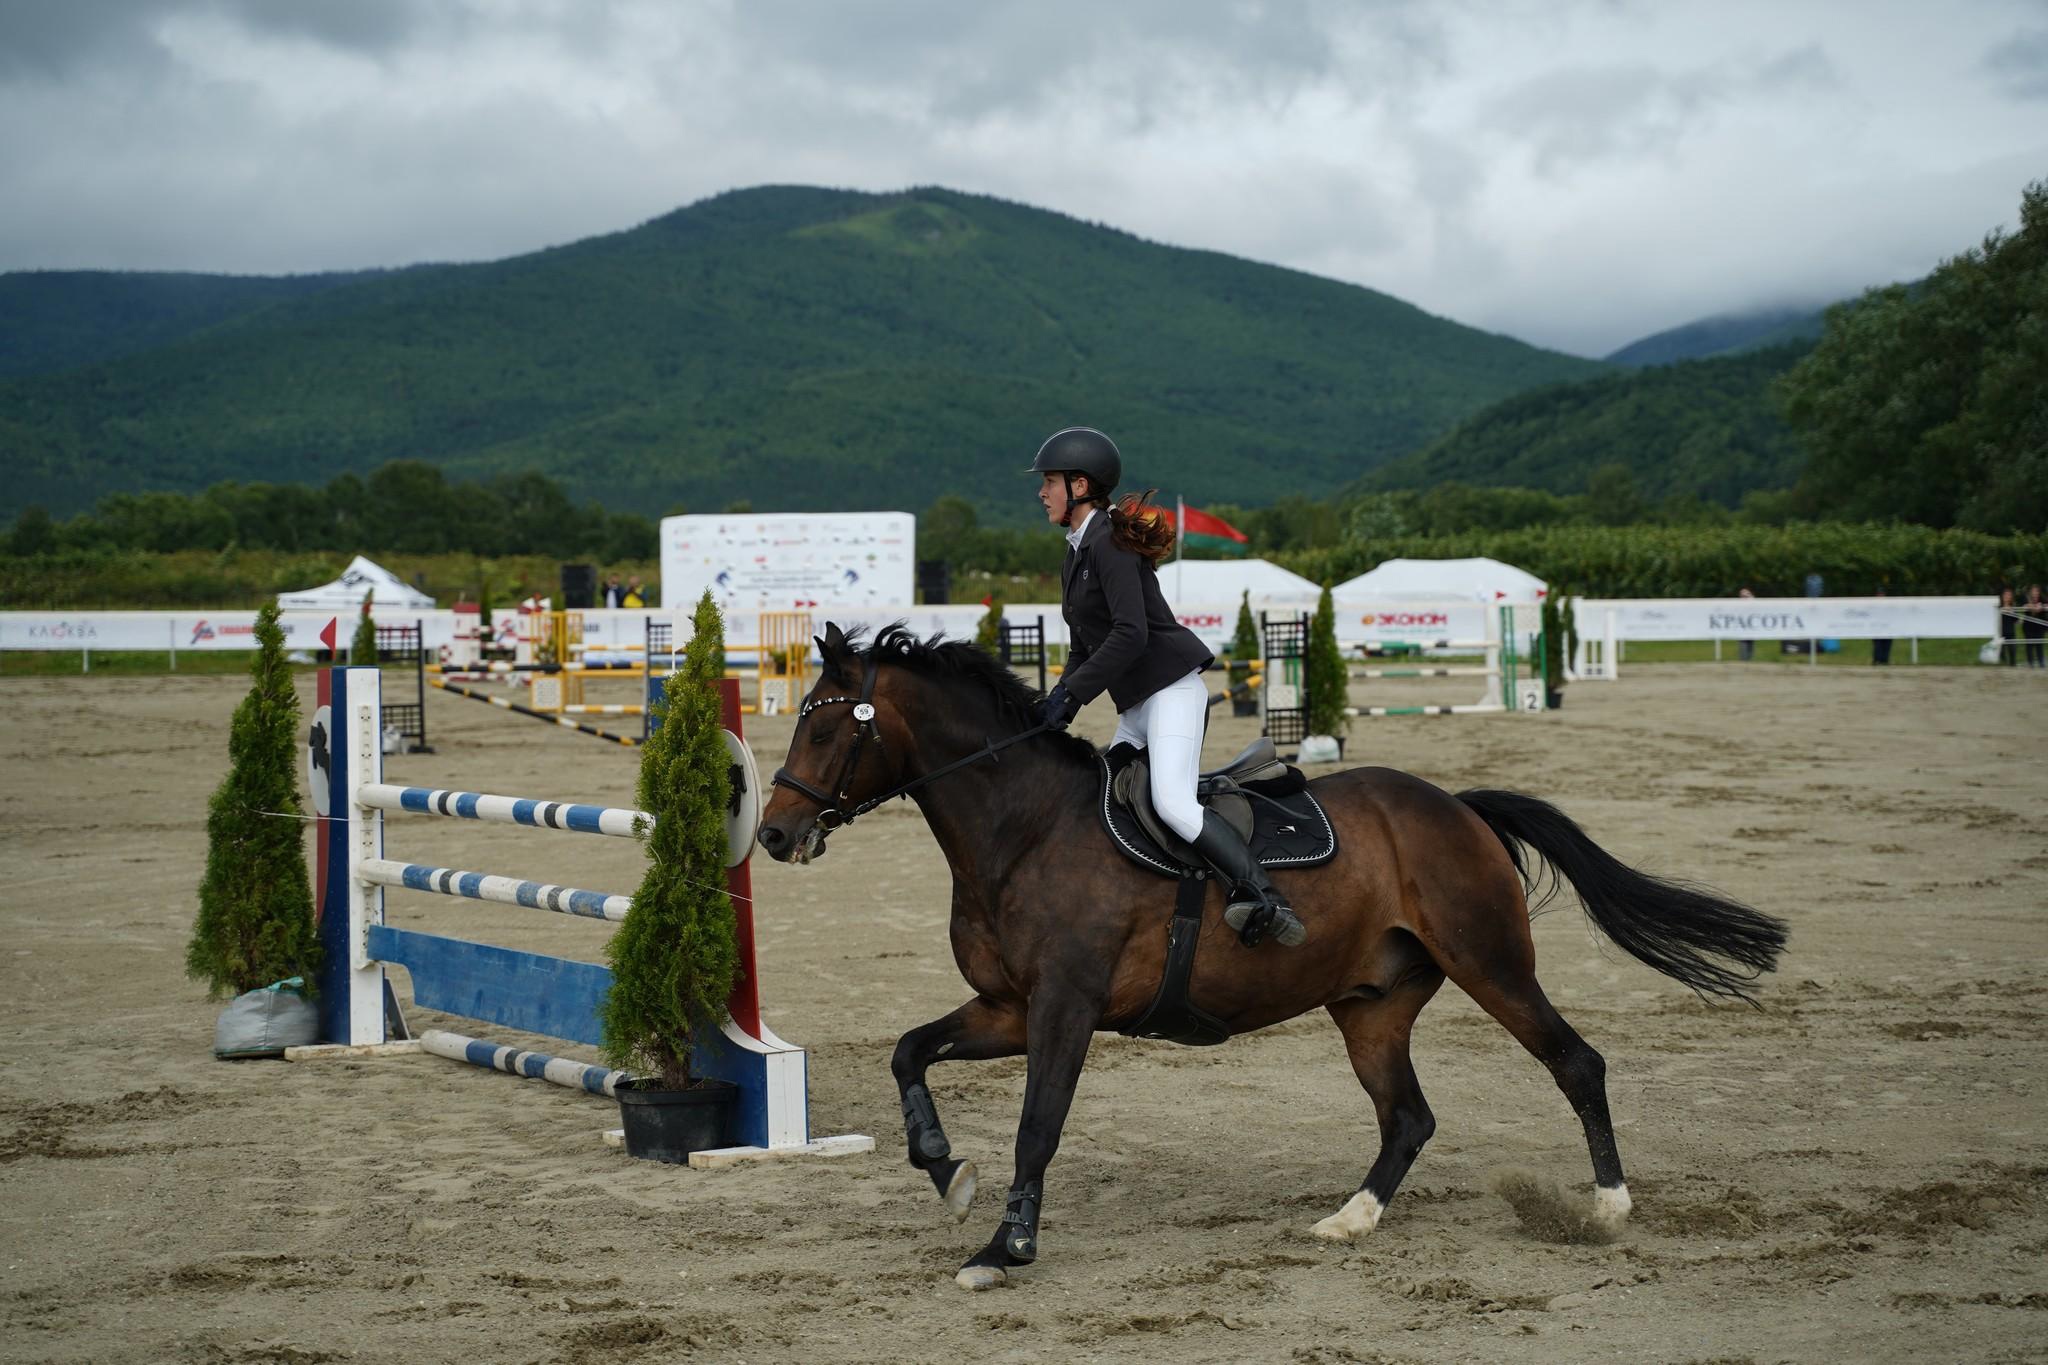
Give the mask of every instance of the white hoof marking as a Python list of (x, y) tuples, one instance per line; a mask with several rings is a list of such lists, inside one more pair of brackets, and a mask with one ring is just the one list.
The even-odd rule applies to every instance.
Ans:
[(1632, 1208), (1632, 1202), (1626, 1184), (1613, 1187), (1596, 1187), (1593, 1205), (1593, 1219), (1608, 1228), (1617, 1227), (1627, 1219)]
[(1372, 1232), (1384, 1212), (1381, 1202), (1370, 1191), (1360, 1190), (1336, 1213), (1316, 1223), (1311, 1231), (1319, 1238), (1334, 1241), (1351, 1241)]
[(971, 1161), (963, 1161), (955, 1171), (943, 1196), (945, 1205), (958, 1221), (965, 1221), (970, 1214), (978, 1183), (976, 1169)]
[(987, 1266), (966, 1266), (956, 1273), (956, 1284), (965, 1289), (977, 1291), (1001, 1287), (1006, 1283), (1007, 1277), (1004, 1269)]

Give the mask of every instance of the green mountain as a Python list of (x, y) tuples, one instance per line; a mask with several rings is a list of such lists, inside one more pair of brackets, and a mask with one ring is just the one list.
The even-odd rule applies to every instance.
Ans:
[(1627, 345), (1604, 357), (1609, 363), (1632, 367), (1659, 365), (1763, 349), (1795, 341), (1816, 341), (1823, 329), (1825, 308), (1775, 308), (1711, 317), (1647, 336)]
[(357, 272), (275, 277), (227, 276), (184, 273), (140, 273), (30, 271), (0, 274), (0, 378), (59, 371), (93, 364), (151, 349), (202, 331), (221, 322), (277, 303), (370, 279), (383, 272)]
[(1770, 385), (1811, 349), (1811, 342), (1797, 341), (1764, 350), (1658, 366), (1529, 391), (1493, 405), (1425, 448), (1367, 475), (1361, 488), (1419, 488), (1447, 482), (1532, 488), (1561, 493), (1583, 493), (1593, 472), (1613, 463), (1627, 468), (1643, 494), (1655, 498), (1689, 492), (1707, 500), (1733, 505), (1749, 490), (1790, 487), (1797, 479), (1806, 456), (1769, 396)]
[(1600, 365), (1440, 320), (1385, 294), (1218, 254), (1170, 248), (1038, 209), (931, 188), (883, 196), (783, 186), (722, 194), (625, 232), (488, 264), (418, 267), (267, 302), (145, 351), (72, 371), (0, 381), (0, 460), (10, 472), (8, 500), (69, 512), (112, 490), (198, 489), (223, 479), (318, 483), (402, 457), (426, 460), (459, 477), (536, 469), (611, 507), (657, 514), (678, 503), (700, 511), (748, 498), (758, 510), (923, 505), (956, 490), (999, 519), (1027, 518), (1031, 499), (1020, 473), (1043, 433), (1077, 421), (1109, 428), (1127, 450), (1127, 484), (1240, 503), (1328, 490), (1439, 435), (1488, 404), (1531, 387), (1599, 373)]

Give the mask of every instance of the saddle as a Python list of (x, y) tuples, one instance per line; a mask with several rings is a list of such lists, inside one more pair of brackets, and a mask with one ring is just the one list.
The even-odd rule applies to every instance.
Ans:
[[(1197, 796), (1202, 805), (1218, 812), (1245, 841), (1261, 866), (1314, 866), (1328, 861), (1336, 854), (1336, 837), (1329, 820), (1299, 770), (1281, 762), (1271, 739), (1261, 737), (1228, 763), (1197, 778)], [(1143, 749), (1120, 743), (1101, 757), (1105, 774), (1099, 815), (1114, 844), (1131, 860), (1163, 875), (1181, 879), (1210, 871), (1205, 861), (1161, 820), (1151, 802), (1148, 765)]]
[[(1192, 1002), (1189, 985), (1212, 871), (1194, 850), (1159, 819), (1150, 799), (1149, 770), (1141, 749), (1120, 744), (1104, 755), (1100, 813), (1112, 841), (1135, 863), (1179, 880), (1161, 984), (1151, 1006), (1120, 1033), (1198, 1046), (1219, 1044), (1231, 1035), (1227, 1025)], [(1196, 794), (1204, 806), (1217, 811), (1246, 841), (1256, 860), (1264, 866), (1312, 866), (1326, 862), (1336, 854), (1335, 830), (1298, 770), (1281, 762), (1270, 739), (1262, 737), (1223, 767), (1200, 775)]]

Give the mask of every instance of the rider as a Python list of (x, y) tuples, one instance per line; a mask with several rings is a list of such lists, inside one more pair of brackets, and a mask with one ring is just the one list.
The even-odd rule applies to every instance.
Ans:
[(1120, 713), (1114, 741), (1148, 749), (1151, 799), (1159, 817), (1227, 879), (1233, 888), (1225, 919), (1240, 932), (1256, 911), (1271, 907), (1264, 931), (1285, 946), (1298, 946), (1307, 937), (1305, 928), (1227, 820), (1200, 805), (1195, 793), (1209, 697), (1199, 675), (1214, 660), (1211, 652), (1168, 610), (1155, 569), (1173, 546), (1172, 526), (1144, 506), (1149, 494), (1111, 501), (1121, 474), (1120, 452), (1108, 436), (1091, 428), (1070, 426), (1045, 440), (1030, 471), (1042, 476), (1039, 498), (1049, 521), (1066, 528), (1070, 548), (1062, 567), (1062, 614), (1069, 628), (1070, 646), (1064, 675), (1040, 704), (1040, 721), (1064, 729), (1085, 703), (1107, 690)]

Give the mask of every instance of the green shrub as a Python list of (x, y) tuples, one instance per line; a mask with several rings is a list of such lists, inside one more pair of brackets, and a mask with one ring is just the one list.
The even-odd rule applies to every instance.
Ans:
[(637, 794), (640, 808), (656, 817), (652, 829), (642, 832), (650, 862), (627, 918), (606, 947), (614, 978), (603, 1013), (604, 1053), (611, 1066), (650, 1071), (665, 1089), (687, 1089), (691, 1081), (690, 1037), (694, 1030), (717, 1028), (739, 970), (734, 913), (725, 885), (727, 844), (724, 821), (730, 798), (727, 751), (723, 738), (718, 684), (723, 675), (724, 633), (719, 612), (708, 590), (698, 603), (680, 671), (669, 678), (656, 714), (658, 728), (643, 747)]
[(1333, 736), (1341, 735), (1348, 727), (1348, 670), (1337, 642), (1335, 631), (1335, 613), (1330, 585), (1325, 582), (1310, 627), (1305, 668), (1307, 724), (1309, 733)]
[(252, 688), (234, 712), (229, 738), (230, 769), (208, 803), (208, 857), (198, 895), (199, 907), (186, 953), (187, 974), (207, 983), (211, 995), (238, 994), (296, 976), (313, 981), (320, 954), (303, 843), (303, 811), (299, 802), (300, 712), (275, 603), (260, 608), (255, 630), (260, 645), (251, 664)]
[(372, 615), (372, 603), (373, 593), (366, 593), (349, 648), (349, 661), (351, 666), (374, 667), (379, 663), (375, 624)]

